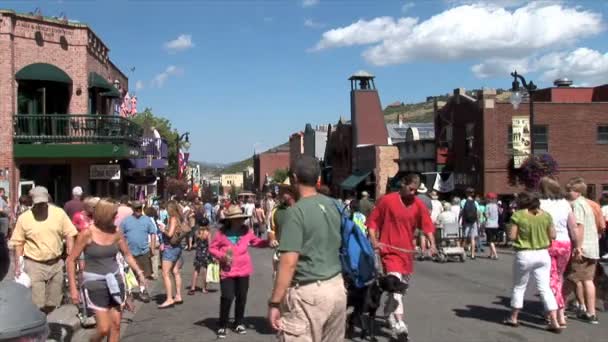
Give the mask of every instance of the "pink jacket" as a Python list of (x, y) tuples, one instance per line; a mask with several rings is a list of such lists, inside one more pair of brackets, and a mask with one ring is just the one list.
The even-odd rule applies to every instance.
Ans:
[(243, 277), (251, 275), (253, 272), (253, 266), (250, 255), (247, 248), (250, 246), (261, 248), (268, 247), (270, 241), (261, 239), (255, 236), (252, 230), (249, 230), (245, 235), (241, 236), (237, 244), (236, 245), (231, 242), (221, 230), (218, 230), (213, 238), (210, 247), (210, 253), (214, 258), (219, 259), (223, 258), (229, 247), (232, 247), (233, 253), (231, 268), (227, 271), (222, 270), (220, 274), (221, 278)]

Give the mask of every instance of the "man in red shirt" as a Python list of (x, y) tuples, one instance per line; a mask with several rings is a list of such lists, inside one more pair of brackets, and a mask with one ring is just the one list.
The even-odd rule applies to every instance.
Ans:
[[(428, 209), (422, 201), (415, 196), (420, 185), (420, 177), (414, 173), (403, 176), (399, 192), (388, 194), (380, 199), (367, 221), (371, 243), (379, 251), (384, 269), (386, 274), (396, 276), (403, 282), (408, 283), (413, 272), (413, 253), (416, 247), (412, 244), (416, 227), (422, 231), (431, 245), (431, 254), (436, 254), (434, 234), (435, 230)], [(404, 309), (401, 293), (396, 293), (388, 296), (385, 310), (394, 333), (398, 335), (408, 333), (407, 326), (404, 321)]]

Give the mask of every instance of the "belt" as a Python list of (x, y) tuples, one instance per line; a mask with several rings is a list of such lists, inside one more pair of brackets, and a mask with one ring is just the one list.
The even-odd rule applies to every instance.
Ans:
[(296, 287), (296, 288), (312, 284), (317, 283), (315, 284), (319, 285), (323, 282), (330, 280), (334, 278), (338, 275), (341, 273), (339, 273), (337, 274), (332, 276), (324, 279), (311, 280), (297, 281), (292, 281), (290, 288), (291, 287)]
[(36, 260), (26, 256), (23, 258), (33, 262), (47, 265), (51, 265), (57, 263), (60, 259), (61, 261), (61, 257), (56, 258), (43, 261)]

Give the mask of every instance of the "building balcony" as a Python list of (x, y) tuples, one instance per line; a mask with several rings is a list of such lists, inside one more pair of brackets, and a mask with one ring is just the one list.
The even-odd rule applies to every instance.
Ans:
[(15, 114), (14, 119), (14, 158), (108, 158), (113, 159), (136, 158), (140, 155), (143, 130), (140, 126), (129, 120), (118, 116), (83, 114)]

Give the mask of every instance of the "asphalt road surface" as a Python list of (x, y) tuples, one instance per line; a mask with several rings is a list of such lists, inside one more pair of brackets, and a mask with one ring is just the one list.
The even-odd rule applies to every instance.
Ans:
[[(504, 327), (501, 322), (508, 314), (509, 293), (511, 284), (512, 255), (500, 254), (500, 260), (479, 259), (472, 261), (441, 264), (429, 262), (416, 263), (416, 273), (406, 300), (406, 309), (411, 341), (532, 341), (536, 342), (547, 341), (555, 342), (564, 341), (606, 341), (608, 337), (608, 314), (599, 312), (600, 325), (594, 326), (571, 318), (568, 327), (560, 336), (544, 331), (544, 322), (541, 317), (542, 305), (531, 284), (524, 310), (520, 317), (521, 324), (519, 328)], [(154, 302), (141, 306), (123, 335), (122, 341), (130, 342), (179, 341), (214, 341), (219, 309), (219, 291), (207, 294), (198, 293), (194, 296), (184, 296), (185, 303), (168, 310), (158, 310)], [(246, 313), (247, 335), (242, 336), (229, 332), (226, 341), (275, 341), (275, 336), (266, 322), (267, 302), (272, 287), (271, 250), (251, 249), (256, 271), (252, 277)], [(193, 252), (185, 252), (184, 287), (190, 282)], [(154, 296), (159, 303), (165, 299), (160, 284), (156, 284)], [(378, 333), (379, 341), (388, 341), (388, 330), (382, 327)], [(384, 320), (379, 319), (379, 327)]]

